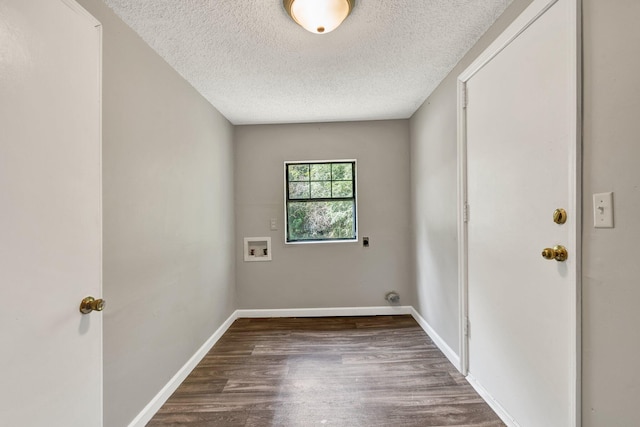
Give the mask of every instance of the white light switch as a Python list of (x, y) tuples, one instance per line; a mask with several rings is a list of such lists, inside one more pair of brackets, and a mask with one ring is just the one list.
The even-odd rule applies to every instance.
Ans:
[(277, 222), (276, 218), (271, 218), (270, 221), (270, 230), (275, 231), (277, 230)]
[(593, 195), (594, 219), (594, 228), (613, 228), (613, 194), (611, 191), (606, 193), (598, 193)]

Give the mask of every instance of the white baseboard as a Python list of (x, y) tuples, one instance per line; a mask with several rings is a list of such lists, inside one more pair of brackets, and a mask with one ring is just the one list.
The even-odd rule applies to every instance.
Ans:
[(508, 427), (521, 427), (509, 414), (493, 397), (475, 378), (472, 374), (468, 374), (466, 378), (470, 384), (483, 399), (493, 410)]
[[(128, 427), (141, 427), (145, 426), (173, 393), (227, 330), (236, 319), (241, 318), (303, 317), (359, 316), (390, 315), (399, 315), (410, 314), (457, 369), (460, 370), (460, 361), (458, 356), (412, 306), (381, 306), (377, 307), (347, 307), (325, 308), (275, 309), (241, 309), (234, 312), (197, 351), (158, 393), (131, 422)], [(486, 393), (478, 392), (498, 414), (502, 418), (502, 413), (507, 414), (503, 409), (501, 413), (492, 405), (493, 399)], [(505, 421), (509, 426), (518, 427), (518, 425)], [(489, 396), (490, 401), (484, 396)]]
[(418, 312), (412, 307), (409, 307), (411, 308), (411, 313), (410, 313), (435, 344), (442, 352), (447, 358), (456, 368), (457, 370), (461, 372), (461, 365), (460, 358), (456, 352), (450, 347)]
[(133, 420), (131, 422), (128, 427), (144, 427), (185, 379), (204, 357), (226, 331), (237, 318), (237, 311), (232, 314), (196, 352), (170, 380)]
[(321, 317), (344, 316), (361, 316), (384, 315), (392, 315), (411, 314), (412, 307), (408, 306), (381, 306), (379, 307), (347, 307), (325, 308), (276, 309), (241, 309), (236, 311), (237, 318), (264, 318), (287, 317)]

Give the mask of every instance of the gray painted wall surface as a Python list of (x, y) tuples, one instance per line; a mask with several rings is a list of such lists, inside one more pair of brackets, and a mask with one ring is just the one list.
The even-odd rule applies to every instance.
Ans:
[[(640, 350), (640, 257), (640, 166), (640, 85), (637, 78), (640, 73), (640, 28), (637, 21), (640, 16), (640, 3), (636, 0), (618, 0), (612, 1), (584, 0), (584, 108), (583, 145), (584, 149), (583, 248), (583, 427), (640, 425), (640, 373), (636, 367)], [(614, 191), (614, 229), (593, 229), (592, 193)]]
[(459, 336), (457, 227), (457, 78), (494, 39), (530, 4), (532, 0), (515, 0), (429, 97), (410, 120), (411, 160), (413, 247), (417, 294), (415, 308), (455, 352), (459, 354)]
[[(242, 308), (271, 308), (381, 305), (383, 292), (392, 287), (402, 292), (402, 304), (413, 304), (453, 349), (458, 352), (457, 266), (455, 204), (456, 180), (455, 78), (531, 1), (516, 0), (410, 120), (414, 245), (410, 248), (408, 218), (394, 207), (407, 206), (409, 147), (406, 122), (385, 122), (241, 127), (237, 129), (237, 231), (233, 237), (231, 126), (98, 0), (78, 0), (104, 25), (104, 297), (109, 301), (105, 316), (105, 425), (126, 425), (235, 308), (233, 250), (238, 256), (236, 275)], [(640, 424), (637, 406), (640, 377), (632, 368), (640, 350), (640, 327), (637, 246), (640, 236), (640, 225), (633, 222), (640, 210), (637, 136), (640, 132), (640, 90), (636, 80), (640, 63), (629, 47), (640, 45), (640, 30), (634, 19), (640, 15), (640, 4), (635, 0), (598, 1), (584, 0), (584, 122), (583, 424), (589, 426)], [(370, 235), (373, 245), (367, 250), (359, 244), (283, 246), (282, 161), (354, 157), (359, 159), (361, 235)], [(612, 230), (591, 229), (591, 193), (615, 190), (616, 228)], [(242, 263), (242, 236), (269, 235), (275, 240), (273, 263)], [(410, 255), (416, 256), (416, 296), (414, 301)], [(277, 217), (279, 231), (269, 232), (270, 217)], [(391, 201), (377, 197), (386, 191)], [(379, 171), (391, 170), (386, 180)]]
[(104, 296), (108, 303), (104, 315), (104, 394), (105, 426), (124, 426), (130, 422), (235, 309), (233, 186), (233, 127), (224, 118), (99, 0), (79, 0), (104, 26), (103, 84)]
[[(640, 189), (639, 147), (637, 140), (640, 133), (640, 86), (637, 82), (640, 60), (633, 48), (640, 45), (640, 28), (636, 22), (640, 12), (640, 3), (635, 0), (618, 0), (610, 2), (583, 0), (584, 103), (583, 274), (583, 358), (582, 417), (584, 427), (640, 425), (640, 416), (637, 407), (640, 396), (640, 374), (634, 368), (640, 349), (640, 311), (636, 308), (640, 297), (638, 251), (640, 236)], [(417, 302), (415, 307), (455, 351), (459, 351), (458, 339), (456, 209), (455, 203), (456, 181), (456, 78), (530, 1), (515, 1), (505, 13), (422, 106), (411, 119), (412, 194), (415, 236)], [(614, 191), (616, 229), (593, 229), (592, 193)], [(440, 206), (432, 206), (434, 200), (442, 201)]]
[[(410, 225), (409, 214), (409, 140), (407, 120), (393, 121), (247, 126), (238, 126), (235, 133), (236, 153), (236, 241), (237, 289), (240, 308), (252, 309), (382, 306), (387, 305), (383, 295), (390, 290), (400, 291), (402, 305), (412, 305), (412, 266), (409, 254)], [(297, 245), (284, 245), (284, 161), (357, 159), (359, 236), (370, 236), (371, 247), (363, 248), (361, 243), (332, 243)], [(243, 237), (271, 236), (273, 262), (243, 262)], [(270, 218), (277, 218), (278, 231), (270, 231)]]

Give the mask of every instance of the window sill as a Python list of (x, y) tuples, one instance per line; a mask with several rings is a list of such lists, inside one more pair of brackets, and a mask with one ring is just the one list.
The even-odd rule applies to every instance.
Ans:
[(357, 238), (353, 239), (330, 240), (318, 240), (296, 241), (292, 241), (290, 242), (285, 240), (285, 244), (288, 245), (298, 245), (317, 244), (346, 243), (358, 243), (360, 239)]

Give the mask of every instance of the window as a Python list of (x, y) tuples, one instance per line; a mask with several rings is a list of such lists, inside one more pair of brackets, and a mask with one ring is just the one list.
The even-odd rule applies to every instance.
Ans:
[(356, 191), (356, 160), (345, 160), (343, 161), (304, 162), (285, 162), (285, 175), (286, 185), (285, 190), (286, 242), (352, 241), (357, 240)]

